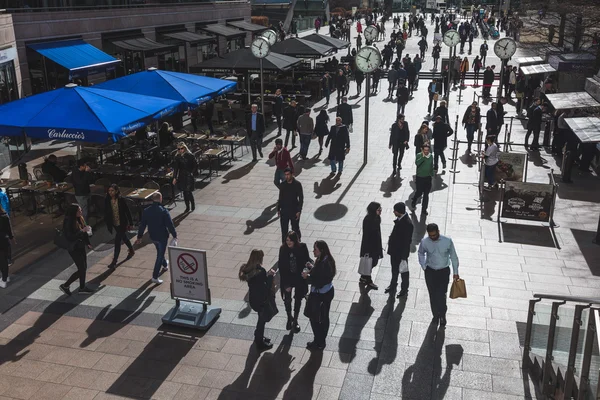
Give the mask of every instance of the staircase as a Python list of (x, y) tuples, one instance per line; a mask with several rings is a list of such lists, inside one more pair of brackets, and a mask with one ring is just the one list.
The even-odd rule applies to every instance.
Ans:
[(577, 297), (536, 294), (529, 304), (528, 320), (525, 331), (522, 367), (539, 386), (540, 391), (546, 399), (570, 399), (583, 400), (600, 399), (598, 388), (600, 369), (599, 335), (600, 331), (600, 299)]

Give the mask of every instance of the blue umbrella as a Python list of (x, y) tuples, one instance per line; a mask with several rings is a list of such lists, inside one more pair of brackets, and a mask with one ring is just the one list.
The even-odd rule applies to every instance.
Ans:
[(103, 143), (109, 142), (109, 138), (116, 142), (121, 137), (144, 126), (150, 121), (163, 118), (170, 115), (178, 109), (180, 102), (171, 100), (89, 87), (80, 87), (70, 83), (65, 87), (8, 103), (0, 107), (0, 136), (17, 136), (25, 132), (29, 137)]
[(177, 100), (192, 107), (196, 107), (216, 96), (235, 90), (236, 86), (236, 82), (220, 79), (190, 74), (158, 70), (151, 67), (148, 71), (144, 71), (123, 77), (107, 81), (96, 86), (101, 88)]

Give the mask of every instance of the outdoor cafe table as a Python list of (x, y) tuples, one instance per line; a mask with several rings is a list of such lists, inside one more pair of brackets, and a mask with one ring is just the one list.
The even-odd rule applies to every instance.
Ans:
[(129, 198), (133, 200), (138, 203), (139, 217), (139, 221), (143, 220), (142, 219), (143, 208), (141, 205), (142, 202), (149, 200), (154, 193), (158, 192), (160, 191), (156, 189), (138, 188), (121, 188), (121, 195), (124, 197)]
[(242, 157), (243, 155), (243, 151), (242, 144), (245, 142), (246, 138), (245, 136), (235, 136), (231, 135), (229, 136), (219, 136), (209, 137), (209, 141), (213, 142), (228, 143), (230, 144), (231, 160), (236, 162), (235, 153), (236, 148), (242, 148)]

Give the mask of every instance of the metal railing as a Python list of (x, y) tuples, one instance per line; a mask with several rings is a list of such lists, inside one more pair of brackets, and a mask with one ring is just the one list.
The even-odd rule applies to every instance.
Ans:
[(599, 382), (600, 375), (600, 354), (598, 349), (600, 342), (600, 298), (593, 298), (539, 294), (534, 294), (534, 299), (530, 300), (524, 342), (522, 366), (539, 385), (539, 389), (546, 398), (577, 399), (600, 399)]

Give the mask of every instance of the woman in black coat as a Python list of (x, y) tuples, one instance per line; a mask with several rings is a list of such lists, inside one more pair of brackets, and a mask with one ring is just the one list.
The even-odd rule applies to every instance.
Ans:
[(86, 286), (87, 257), (86, 248), (91, 249), (88, 232), (91, 232), (91, 228), (87, 226), (83, 218), (81, 209), (79, 205), (75, 203), (70, 205), (65, 213), (65, 218), (63, 224), (63, 234), (69, 243), (68, 251), (78, 270), (72, 274), (65, 283), (59, 286), (60, 290), (69, 297), (71, 293), (69, 286), (78, 279), (80, 283), (78, 294), (90, 294), (94, 291)]
[[(380, 203), (372, 202), (367, 206), (367, 215), (363, 218), (362, 233), (362, 238), (360, 252), (360, 256), (363, 257), (367, 255), (372, 259), (372, 266), (374, 267), (378, 264), (378, 260), (383, 258), (383, 252), (381, 232), (381, 213), (382, 209)], [(373, 283), (371, 275), (361, 275), (359, 282), (375, 290), (379, 287)]]
[(13, 233), (11, 227), (10, 220), (5, 210), (0, 206), (0, 271), (1, 275), (0, 284), (0, 288), (6, 288), (9, 279), (8, 277), (9, 267), (10, 241), (14, 241)]
[(339, 165), (339, 173), (342, 174), (345, 155), (349, 152), (350, 148), (349, 132), (347, 127), (342, 124), (342, 117), (336, 117), (336, 125), (332, 126), (324, 147), (328, 147), (331, 141), (328, 158), (330, 162), (332, 174), (336, 174), (336, 161)]
[(133, 224), (131, 213), (125, 201), (121, 196), (119, 187), (113, 183), (108, 189), (105, 201), (104, 218), (108, 230), (112, 235), (113, 227), (116, 233), (115, 240), (113, 261), (108, 266), (108, 268), (115, 268), (117, 263), (121, 248), (121, 243), (124, 243), (128, 248), (128, 252), (127, 259), (133, 258), (135, 252), (130, 240), (127, 236), (127, 232)]
[(194, 175), (197, 170), (197, 162), (195, 158), (188, 148), (184, 143), (179, 143), (177, 146), (177, 154), (174, 160), (174, 174), (173, 185), (177, 185), (178, 189), (183, 192), (184, 201), (186, 206), (185, 213), (190, 212), (190, 205), (191, 207), (191, 211), (195, 211), (195, 201), (192, 193), (195, 188), (195, 179)]
[(314, 128), (316, 136), (317, 136), (320, 148), (318, 154), (320, 155), (322, 153), (323, 143), (324, 137), (329, 134), (329, 125), (328, 127), (329, 120), (329, 116), (326, 110), (322, 109), (316, 118), (315, 128)]
[(248, 262), (241, 266), (239, 272), (239, 279), (248, 283), (249, 291), (249, 303), (251, 308), (258, 313), (258, 319), (256, 328), (254, 334), (254, 342), (259, 350), (271, 349), (273, 345), (270, 343), (270, 339), (264, 337), (265, 323), (273, 317), (265, 314), (265, 307), (270, 299), (274, 301), (274, 295), (272, 291), (273, 279), (276, 270), (271, 269), (268, 273), (262, 266), (264, 255), (263, 251), (255, 249), (251, 253)]
[(316, 259), (314, 265), (310, 264), (307, 267), (308, 271), (303, 271), (301, 276), (311, 284), (311, 292), (307, 304), (307, 310), (305, 313), (309, 317), (314, 336), (314, 341), (307, 343), (307, 348), (311, 350), (323, 350), (326, 345), (326, 339), (330, 325), (329, 312), (334, 295), (333, 279), (336, 274), (336, 264), (332, 255), (326, 242), (319, 240), (313, 245), (313, 252)]
[[(300, 330), (298, 323), (298, 318), (302, 304), (302, 300), (308, 292), (308, 284), (302, 277), (302, 272), (307, 263), (312, 263), (306, 244), (299, 242), (298, 235), (293, 231), (289, 231), (286, 237), (285, 243), (280, 247), (278, 263), (278, 267), (281, 274), (281, 294), (284, 301), (286, 311), (288, 319), (286, 326), (286, 330), (293, 330), (297, 334)], [(294, 313), (292, 317), (291, 301), (292, 297), (292, 288), (294, 291)]]

